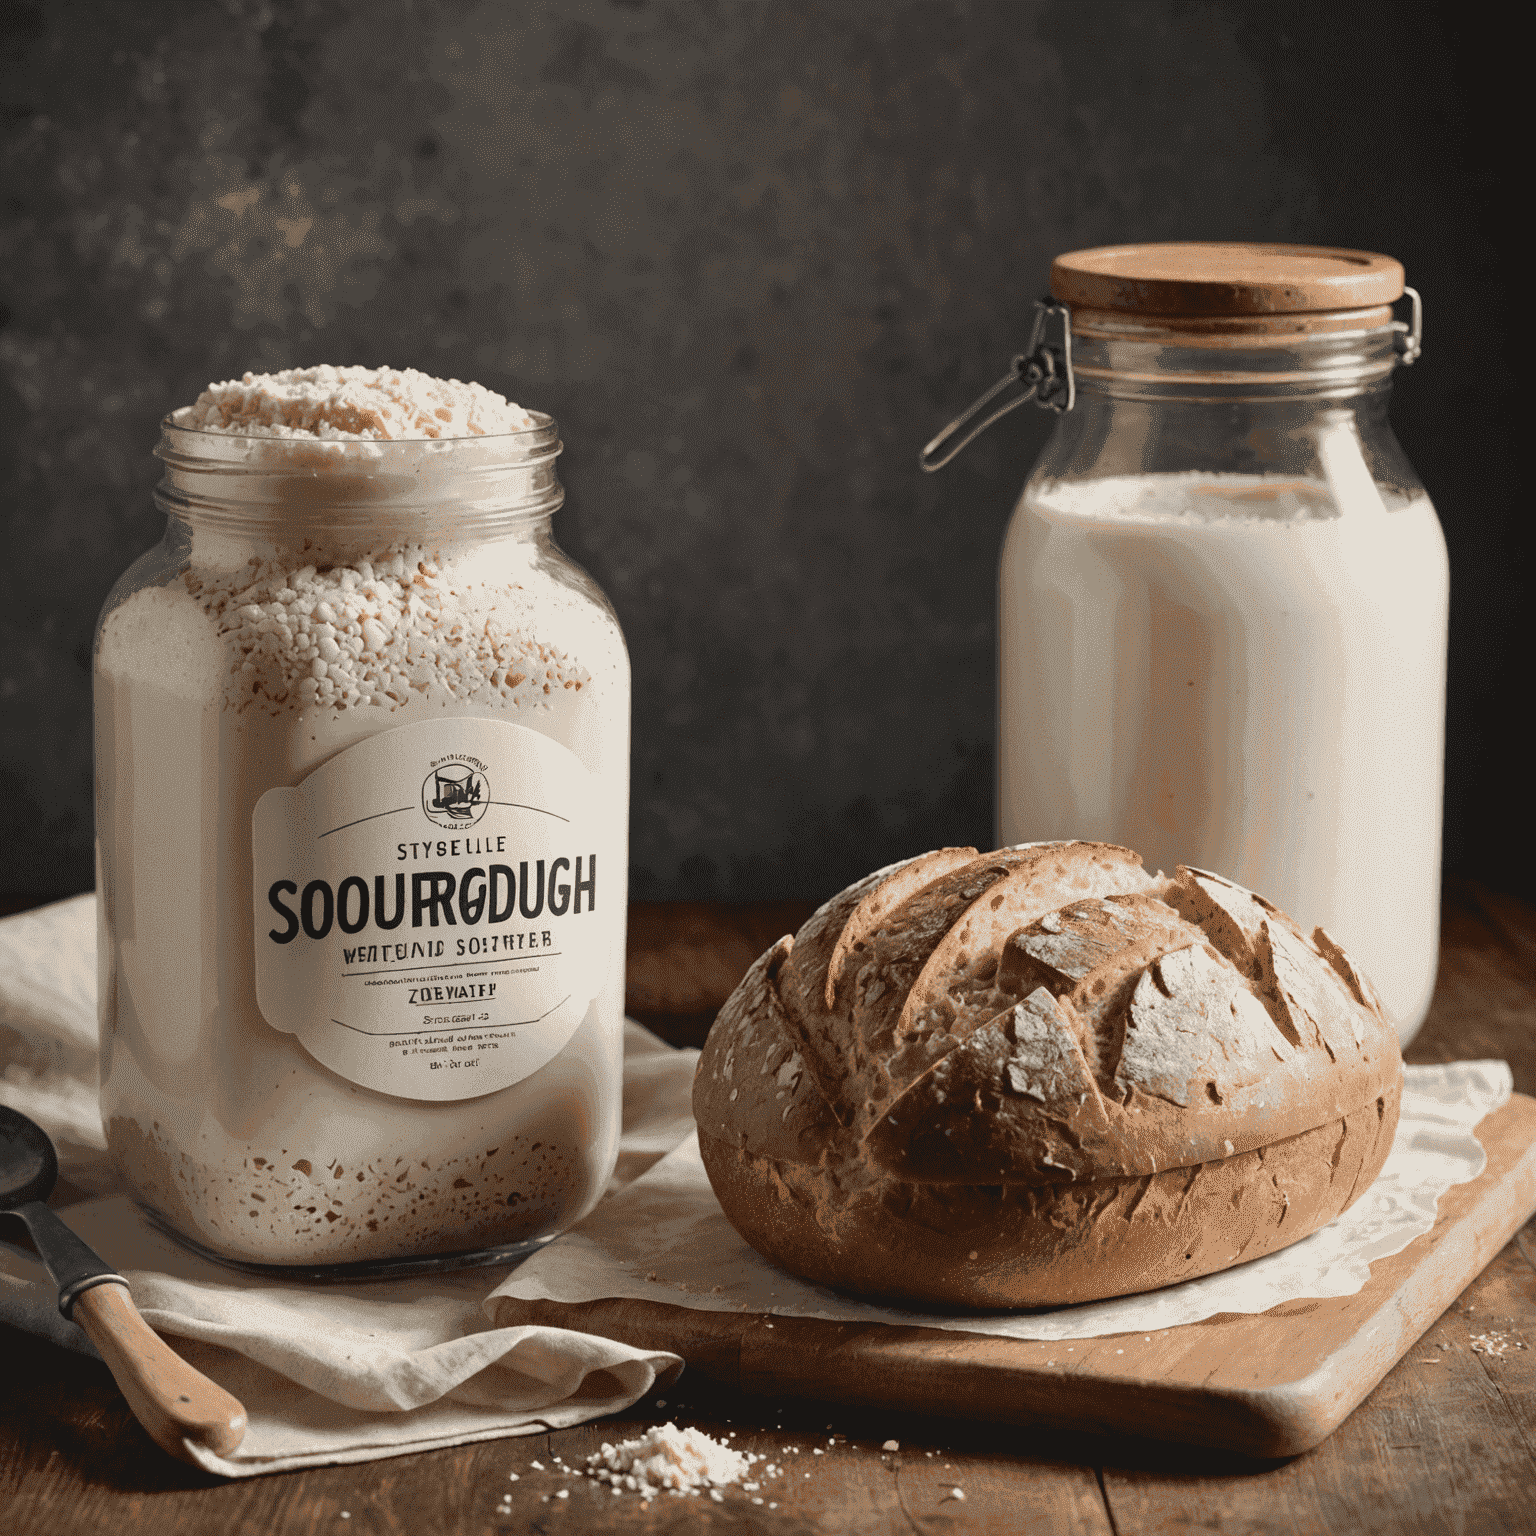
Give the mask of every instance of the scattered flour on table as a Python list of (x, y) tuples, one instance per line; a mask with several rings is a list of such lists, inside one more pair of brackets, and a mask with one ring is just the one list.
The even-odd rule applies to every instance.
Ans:
[(673, 1422), (650, 1428), (644, 1436), (615, 1445), (607, 1443), (587, 1459), (588, 1475), (613, 1486), (615, 1492), (628, 1489), (648, 1499), (664, 1491), (674, 1495), (697, 1495), (704, 1487), (712, 1490), (738, 1482), (758, 1457), (736, 1451), (695, 1428), (680, 1431)]
[(1506, 1355), (1512, 1349), (1526, 1349), (1526, 1344), (1518, 1339), (1510, 1332), (1502, 1330), (1491, 1330), (1486, 1332), (1472, 1335), (1470, 1341), (1471, 1350), (1476, 1353), (1497, 1358)]
[(210, 384), (193, 405), (174, 412), (171, 420), (179, 427), (239, 436), (337, 440), (389, 440), (465, 437), (511, 433), (529, 429), (537, 423), (528, 411), (479, 384), (439, 379), (412, 369), (321, 366), (264, 374), (246, 373), (241, 379)]

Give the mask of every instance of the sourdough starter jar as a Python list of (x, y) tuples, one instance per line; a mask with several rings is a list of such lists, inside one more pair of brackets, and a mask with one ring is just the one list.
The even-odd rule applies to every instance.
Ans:
[(1392, 316), (1405, 287), (1399, 263), (1375, 254), (1309, 247), (1199, 244), (1102, 248), (1059, 257), (1050, 285), (1063, 340), (1016, 370), (1061, 412), (1006, 532), (999, 573), (998, 827), (1001, 844), (1071, 835), (1141, 849), (1149, 867), (1195, 864), (1232, 877), (1343, 944), (1373, 981), (1404, 1043), (1419, 1029), (1430, 1001), (1437, 961), (1448, 581), (1446, 550), (1434, 509), (1387, 423), (1387, 398), (1394, 366), (1418, 353), (1418, 295), (1412, 329)]
[(103, 1118), (112, 1155), (141, 1204), (183, 1239), (226, 1260), (317, 1269), (448, 1256), (466, 1263), (519, 1252), (576, 1220), (595, 1204), (613, 1167), (620, 1124), (629, 710), (629, 663), (616, 618), (598, 588), (552, 541), (558, 433), (550, 418), (518, 412), (523, 429), (477, 436), (372, 440), (349, 433), (255, 436), (186, 426), (179, 411), (162, 428), (164, 539), (119, 580), (102, 613), (95, 653), (99, 947)]

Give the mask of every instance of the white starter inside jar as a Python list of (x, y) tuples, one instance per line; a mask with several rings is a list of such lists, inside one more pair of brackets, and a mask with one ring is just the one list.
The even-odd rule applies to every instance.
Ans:
[[(251, 469), (286, 476), (279, 518), (185, 516), (190, 543), (166, 571), (107, 611), (96, 648), (96, 730), (103, 1116), (112, 1155), (142, 1202), (184, 1236), (228, 1258), (264, 1264), (329, 1265), (501, 1248), (557, 1232), (595, 1205), (613, 1165), (620, 1120), (630, 672), (620, 629), (600, 592), (537, 531), (548, 517), (493, 520), (455, 510), (479, 491), (455, 464), (449, 433), (514, 442), (536, 419), (486, 390), (398, 371), (313, 369), (214, 386), (172, 424), (202, 434), (253, 438)], [(357, 494), (379, 495), (368, 458), (373, 441), (409, 490), (410, 516), (381, 499), (370, 517), (326, 521)]]
[(1322, 924), (1364, 968), (1405, 1036), (1422, 1021), (1433, 988), (1437, 950), (1447, 587), (1445, 546), (1433, 506), (1421, 495), (1388, 504), (1363, 473), (1333, 482), (1201, 472), (1030, 486), (1006, 541), (1002, 560), (1000, 836), (1008, 844), (1056, 827), (1138, 848), (1150, 869), (1170, 871), (1181, 861), (1240, 879), (1309, 926)]

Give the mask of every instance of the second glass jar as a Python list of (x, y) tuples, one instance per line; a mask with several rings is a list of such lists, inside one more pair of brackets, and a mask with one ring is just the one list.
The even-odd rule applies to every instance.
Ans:
[(1062, 415), (1028, 482), (1004, 540), (999, 573), (998, 833), (1002, 844), (1070, 834), (1137, 848), (1150, 869), (1190, 863), (1223, 873), (1271, 899), (1305, 926), (1323, 926), (1370, 976), (1405, 1043), (1427, 1012), (1437, 965), (1448, 575), (1445, 544), (1434, 509), (1390, 430), (1385, 405), (1402, 333), (1384, 306), (1363, 314), (1189, 320), (1073, 314), (1074, 407)]

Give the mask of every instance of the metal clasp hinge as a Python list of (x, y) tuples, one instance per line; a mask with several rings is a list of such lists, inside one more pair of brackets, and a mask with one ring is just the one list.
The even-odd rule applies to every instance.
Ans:
[(1421, 296), (1417, 290), (1405, 285), (1403, 296), (1409, 300), (1411, 305), (1411, 320), (1407, 322), (1394, 320), (1393, 324), (1394, 336), (1394, 345), (1399, 355), (1399, 361), (1404, 366), (1410, 366), (1420, 355), (1422, 350), (1423, 308)]
[[(1009, 372), (929, 442), (920, 455), (921, 468), (928, 473), (939, 470), (996, 421), (1032, 398), (1037, 406), (1061, 413), (1071, 410), (1075, 402), (1070, 313), (1066, 307), (1048, 298), (1036, 301), (1034, 323), (1027, 350), (1013, 358)], [(1015, 384), (1021, 391), (990, 412), (955, 442), (955, 438), (1001, 393)], [(1059, 319), (1061, 339), (1058, 347), (1043, 340), (1048, 320)]]

